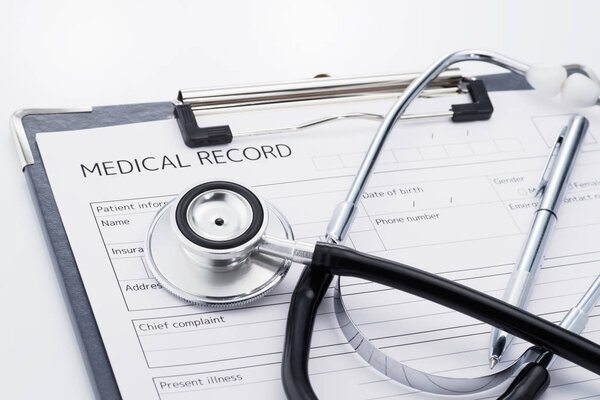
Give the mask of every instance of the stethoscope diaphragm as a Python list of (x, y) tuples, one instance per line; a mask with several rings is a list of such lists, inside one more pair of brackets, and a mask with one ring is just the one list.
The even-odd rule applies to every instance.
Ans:
[(173, 294), (187, 301), (201, 305), (216, 306), (238, 305), (265, 295), (283, 279), (291, 264), (290, 260), (275, 257), (256, 251), (266, 235), (293, 241), (293, 234), (289, 223), (272, 205), (260, 199), (244, 186), (232, 182), (214, 181), (196, 185), (163, 207), (157, 214), (148, 232), (146, 243), (146, 258), (148, 265), (158, 282)]

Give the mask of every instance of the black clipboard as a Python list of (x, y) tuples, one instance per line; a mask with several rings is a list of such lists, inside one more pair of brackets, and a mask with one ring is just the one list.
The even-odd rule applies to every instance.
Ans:
[[(63, 224), (36, 141), (36, 134), (44, 132), (58, 132), (164, 120), (175, 118), (175, 110), (178, 105), (188, 106), (192, 112), (209, 106), (221, 110), (228, 107), (240, 107), (240, 98), (249, 102), (241, 105), (257, 105), (256, 99), (248, 98), (247, 93), (275, 94), (271, 96), (261, 96), (260, 105), (294, 101), (289, 95), (291, 86), (297, 101), (321, 100), (325, 98), (365, 94), (365, 86), (358, 78), (339, 80), (327, 78), (324, 82), (319, 77), (318, 88), (329, 87), (339, 88), (345, 81), (354, 92), (349, 89), (344, 92), (314, 91), (316, 79), (305, 81), (273, 85), (222, 89), (220, 93), (230, 97), (223, 100), (223, 96), (215, 96), (215, 90), (180, 92), (177, 101), (93, 107), (37, 108), (20, 110), (11, 115), (10, 126), (16, 140), (24, 174), (31, 192), (45, 237), (64, 296), (70, 306), (69, 312), (88, 368), (97, 398), (120, 399), (121, 395), (90, 303)], [(483, 82), (488, 91), (527, 90), (531, 88), (523, 77), (509, 73), (476, 77)], [(374, 84), (372, 92), (398, 91), (405, 87), (417, 74), (398, 75), (363, 78)], [(442, 80), (442, 86), (449, 87), (462, 84), (473, 78), (464, 78), (454, 69), (450, 75), (461, 79)], [(198, 93), (208, 94), (199, 99)], [(311, 97), (308, 93), (321, 93)], [(277, 88), (286, 90), (277, 92)]]

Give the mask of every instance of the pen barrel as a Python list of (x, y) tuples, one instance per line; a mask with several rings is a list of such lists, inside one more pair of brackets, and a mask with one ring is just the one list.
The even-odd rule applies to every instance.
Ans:
[(587, 323), (589, 318), (587, 312), (577, 307), (572, 307), (563, 319), (560, 324), (560, 326), (572, 332), (577, 334), (581, 334)]
[(582, 297), (576, 306), (576, 308), (582, 310), (585, 314), (589, 314), (595, 306), (600, 300), (600, 276), (598, 276)]
[(563, 200), (570, 176), (574, 167), (576, 158), (585, 136), (588, 126), (588, 121), (585, 117), (578, 115), (574, 115), (562, 136), (558, 150), (545, 186), (539, 208), (551, 211), (556, 214)]
[[(599, 275), (581, 298), (575, 307), (571, 308), (560, 323), (561, 327), (577, 334), (581, 334), (585, 328), (589, 319), (589, 315), (600, 299), (600, 275)], [(552, 354), (550, 359), (547, 362), (546, 368), (550, 369), (558, 357), (556, 355)], [(540, 355), (541, 360), (547, 352), (547, 350), (544, 354)]]
[(534, 218), (527, 238), (523, 246), (520, 257), (512, 274), (504, 296), (504, 300), (514, 305), (521, 307), (529, 299), (528, 295), (515, 293), (523, 293), (527, 287), (532, 286), (532, 281), (542, 261), (543, 254), (548, 241), (557, 220), (556, 215), (552, 212), (544, 209), (540, 209), (534, 214)]
[(561, 321), (559, 325), (563, 328), (577, 334), (581, 334), (585, 328), (589, 319), (589, 315), (600, 299), (600, 274), (587, 290), (578, 302), (576, 306), (572, 307)]
[[(557, 151), (547, 177), (545, 181), (539, 206), (535, 214), (533, 222), (516, 267), (512, 274), (503, 298), (504, 301), (520, 308), (525, 308), (529, 301), (534, 284), (534, 280), (541, 263), (545, 246), (556, 222), (558, 209), (563, 201), (569, 179), (588, 127), (588, 121), (584, 116), (574, 115), (565, 129), (559, 134)], [(490, 345), (490, 359), (494, 358), (498, 360), (514, 338), (506, 332), (493, 328), (491, 332)]]
[[(545, 246), (549, 238), (555, 224), (556, 218), (555, 214), (547, 210), (538, 210), (535, 214), (533, 222), (519, 260), (511, 276), (503, 296), (503, 300), (512, 305), (525, 309), (533, 291), (535, 277), (541, 263)], [(513, 339), (513, 336), (503, 331), (493, 328), (491, 333), (490, 344), (490, 356), (495, 355), (500, 356), (510, 345)]]

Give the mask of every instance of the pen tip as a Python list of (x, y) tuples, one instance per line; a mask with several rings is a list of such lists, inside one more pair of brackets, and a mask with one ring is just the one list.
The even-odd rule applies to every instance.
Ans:
[(489, 368), (492, 369), (496, 366), (499, 360), (498, 357), (494, 356), (491, 356), (489, 360)]

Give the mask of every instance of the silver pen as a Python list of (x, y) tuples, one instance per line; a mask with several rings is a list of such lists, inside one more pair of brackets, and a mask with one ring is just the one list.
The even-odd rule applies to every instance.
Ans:
[[(570, 175), (588, 127), (588, 121), (584, 116), (574, 115), (567, 126), (562, 130), (551, 152), (545, 167), (537, 194), (541, 196), (539, 207), (536, 211), (533, 222), (519, 259), (504, 293), (503, 300), (523, 309), (529, 301), (537, 272), (540, 266), (544, 250), (557, 219), (558, 210), (563, 200)], [(489, 352), (489, 365), (492, 369), (500, 360), (504, 352), (511, 343), (513, 336), (496, 328), (492, 328)]]
[[(549, 382), (548, 371), (559, 357), (548, 350), (538, 347), (532, 349), (537, 355), (536, 360), (521, 370), (504, 393), (498, 399), (520, 399), (526, 396), (530, 397), (534, 394), (541, 394)], [(589, 315), (600, 299), (600, 275), (599, 275), (574, 307), (572, 307), (561, 321), (559, 326), (569, 331), (579, 335), (582, 333), (589, 319)], [(540, 372), (540, 367), (546, 371), (544, 375)], [(542, 379), (545, 374), (547, 379)]]
[[(560, 326), (576, 334), (581, 334), (586, 326), (589, 319), (589, 315), (594, 307), (600, 300), (600, 275), (599, 275), (585, 293), (579, 301), (576, 306), (572, 307), (562, 320)], [(546, 363), (547, 368), (551, 367), (558, 357), (547, 351), (539, 356), (539, 360), (543, 359), (549, 354), (551, 358)]]

